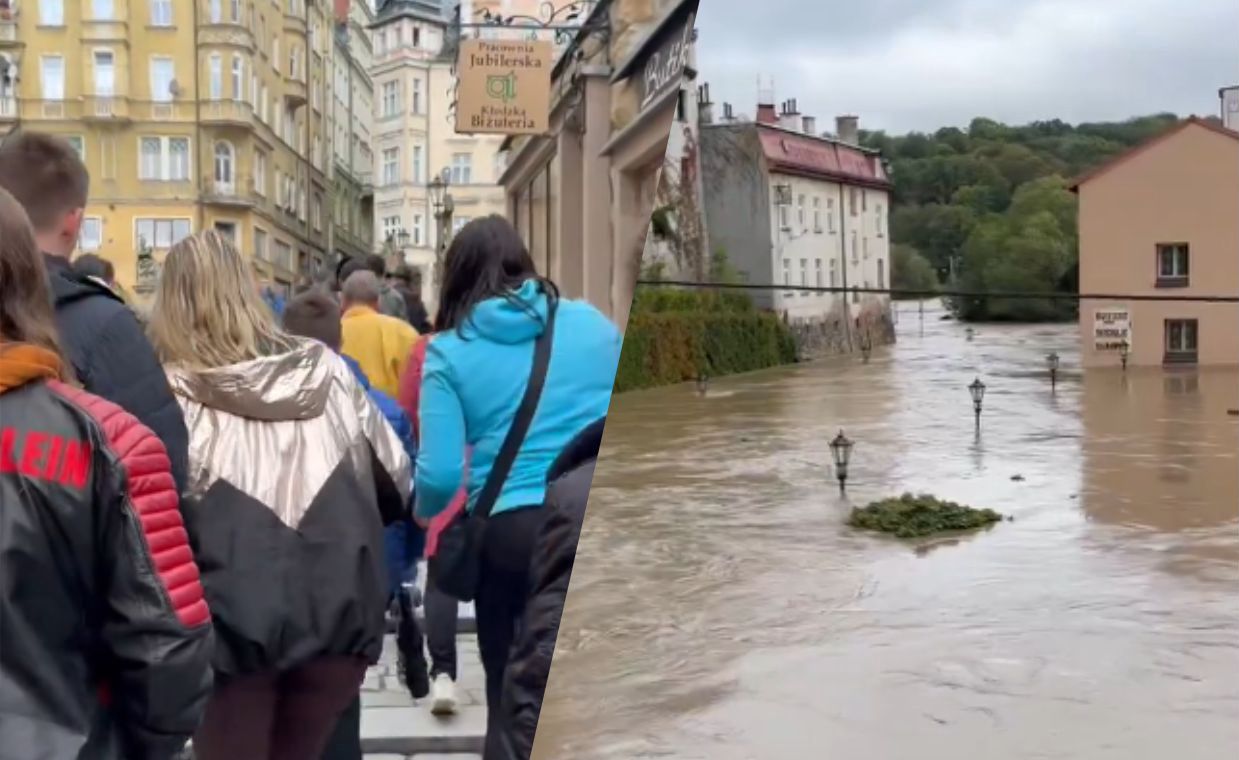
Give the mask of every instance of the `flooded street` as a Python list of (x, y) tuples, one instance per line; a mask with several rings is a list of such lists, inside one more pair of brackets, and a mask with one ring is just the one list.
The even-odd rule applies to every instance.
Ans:
[[(715, 381), (704, 399), (689, 385), (620, 396), (613, 403), (538, 733), (534, 759), (933, 760), (1038, 758), (1221, 760), (1239, 751), (1239, 429), (1226, 409), (1239, 406), (1239, 372), (1078, 370), (1076, 326), (980, 326), (970, 343), (963, 328), (927, 310), (922, 333), (914, 307), (904, 304), (898, 345), (875, 352), (871, 363), (839, 359)], [(925, 492), (1014, 516), (990, 530), (956, 540), (910, 544), (854, 532), (843, 524), (850, 506), (908, 491)], [(827, 444), (841, 427), (855, 443), (847, 498), (838, 495)], [(966, 387), (977, 375), (989, 386), (979, 435)], [(1044, 356), (1054, 350), (1063, 357), (1057, 393), (1051, 394)]]

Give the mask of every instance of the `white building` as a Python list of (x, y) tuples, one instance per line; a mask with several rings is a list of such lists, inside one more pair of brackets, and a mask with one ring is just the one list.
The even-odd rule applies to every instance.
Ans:
[(890, 263), (889, 215), (891, 186), (880, 154), (858, 146), (858, 120), (850, 115), (837, 119), (837, 137), (819, 137), (814, 119), (799, 113), (795, 101), (786, 101), (778, 113), (770, 96), (758, 106), (756, 122), (726, 121), (701, 127), (701, 154), (707, 226), (712, 247), (725, 252), (730, 262), (749, 283), (777, 286), (752, 293), (758, 306), (786, 314), (790, 321), (819, 321), (829, 317), (852, 321), (889, 308), (889, 296), (882, 294), (814, 292), (803, 288), (822, 287), (857, 289), (889, 287)]
[(371, 0), (357, 0), (337, 6), (332, 74), (333, 125), (332, 134), (333, 195), (332, 202), (333, 235), (332, 246), (337, 256), (360, 256), (374, 252), (374, 205), (372, 132), (373, 120), (373, 87), (369, 72), (373, 65), (370, 26), (375, 18)]
[(1228, 128), (1235, 131), (1239, 131), (1239, 85), (1221, 89), (1219, 93), (1221, 101), (1221, 115), (1224, 125)]

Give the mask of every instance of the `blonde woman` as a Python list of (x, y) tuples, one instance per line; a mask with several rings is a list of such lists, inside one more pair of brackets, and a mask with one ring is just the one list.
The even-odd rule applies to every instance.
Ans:
[(227, 238), (212, 230), (184, 239), (168, 252), (148, 331), (166, 369), (190, 431), (189, 499), (185, 512), (217, 629), (216, 688), (193, 744), (197, 760), (304, 760), (319, 757), (340, 713), (357, 694), (367, 665), (377, 660), (382, 644), (386, 593), (382, 527), (406, 512), (411, 485), (411, 466), (401, 444), (342, 359), (322, 343), (289, 335), (278, 327), (245, 261)]

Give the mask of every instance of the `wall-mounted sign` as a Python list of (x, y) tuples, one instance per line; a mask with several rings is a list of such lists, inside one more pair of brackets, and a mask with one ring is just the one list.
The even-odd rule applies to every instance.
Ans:
[(456, 128), (457, 133), (520, 134), (542, 134), (548, 132), (553, 44), (550, 40), (498, 40), (468, 39), (461, 42), (457, 70), (458, 82)]
[(1120, 350), (1124, 343), (1131, 345), (1131, 321), (1129, 309), (1123, 307), (1096, 309), (1094, 317), (1094, 348), (1099, 351), (1115, 351)]
[(645, 61), (639, 81), (640, 110), (644, 110), (668, 92), (679, 88), (688, 62), (689, 54), (693, 40), (695, 13), (685, 13), (681, 22), (671, 24), (660, 32), (656, 38), (650, 41), (649, 54)]

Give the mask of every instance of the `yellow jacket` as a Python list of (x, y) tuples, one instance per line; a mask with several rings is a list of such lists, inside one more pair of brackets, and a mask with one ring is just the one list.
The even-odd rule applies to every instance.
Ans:
[(416, 330), (402, 320), (377, 313), (374, 309), (366, 306), (352, 306), (342, 314), (342, 353), (356, 360), (373, 387), (394, 398), (398, 395), (400, 377), (406, 367), (412, 348), (419, 336)]

